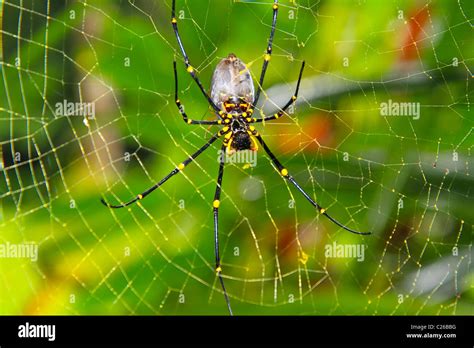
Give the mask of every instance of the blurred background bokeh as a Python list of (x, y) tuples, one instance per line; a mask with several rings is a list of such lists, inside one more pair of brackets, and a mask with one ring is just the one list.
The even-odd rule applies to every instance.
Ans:
[[(226, 166), (220, 212), (220, 235), (223, 272), (235, 314), (371, 315), (376, 314), (473, 314), (474, 276), (472, 271), (473, 201), (472, 151), (474, 142), (473, 43), (474, 3), (469, 0), (449, 1), (339, 1), (281, 0), (273, 53), (265, 82), (260, 108), (271, 113), (292, 95), (302, 59), (307, 63), (299, 103), (289, 116), (257, 127), (271, 148), (299, 182), (333, 216), (354, 229), (374, 232), (370, 237), (350, 234), (318, 215), (303, 197), (281, 178), (261, 150), (255, 168), (239, 164)], [(206, 101), (186, 72), (170, 23), (171, 1), (84, 1), (10, 0), (1, 2), (0, 105), (0, 244), (33, 242), (39, 246), (38, 262), (17, 258), (0, 258), (0, 314), (228, 314), (214, 267), (212, 204), (218, 167), (216, 144), (183, 172), (137, 205), (113, 211), (99, 204), (101, 196), (111, 202), (125, 202), (163, 177), (214, 133), (215, 128), (185, 125), (174, 103), (172, 61), (178, 59), (181, 98), (191, 118), (213, 119)], [(217, 62), (231, 52), (247, 62), (255, 81), (259, 75), (271, 23), (272, 1), (176, 0), (180, 32), (189, 55), (207, 89)], [(65, 101), (95, 103), (95, 118), (56, 115), (56, 104)], [(420, 103), (420, 117), (382, 116), (380, 106), (390, 101)], [(326, 245), (363, 244), (365, 252), (364, 260), (325, 257)]]

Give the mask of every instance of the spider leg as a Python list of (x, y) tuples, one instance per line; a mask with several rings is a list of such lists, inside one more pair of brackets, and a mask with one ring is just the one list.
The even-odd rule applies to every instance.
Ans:
[(271, 151), (258, 133), (259, 132), (254, 131), (254, 135), (258, 140), (282, 176), (294, 185), (311, 204), (317, 209), (319, 213), (327, 217), (331, 221), (335, 224), (349, 232), (356, 234), (363, 235), (368, 235), (372, 232), (360, 232), (352, 229), (344, 225), (329, 215), (324, 208), (323, 208), (307, 194), (288, 172), (288, 171), (280, 162)]
[(202, 93), (206, 98), (210, 106), (218, 113), (220, 110), (209, 96), (199, 79), (194, 68), (191, 64), (188, 56), (183, 45), (180, 35), (178, 30), (177, 19), (175, 15), (176, 0), (172, 0), (172, 16), (171, 21), (174, 32), (179, 46), (182, 54), (184, 58), (185, 66), (186, 64), (186, 69), (191, 76), (194, 80), (200, 89)]
[(177, 72), (176, 61), (173, 61), (174, 74), (175, 82), (175, 102), (183, 118), (183, 121), (188, 124), (192, 124), (213, 125), (217, 125), (223, 123), (219, 120), (197, 120), (189, 119), (185, 111), (185, 107), (184, 106), (181, 102), (178, 97), (178, 79)]
[(229, 298), (226, 290), (222, 276), (222, 272), (220, 260), (219, 246), (218, 229), (218, 216), (220, 203), (220, 199), (224, 169), (224, 154), (226, 149), (226, 145), (222, 145), (221, 152), (219, 170), (213, 204), (214, 222), (215, 249), (216, 272), (219, 278), (220, 283), (223, 290), (226, 302), (230, 315), (233, 315), (231, 307)]
[(295, 92), (294, 94), (286, 104), (281, 108), (279, 112), (271, 116), (264, 116), (263, 118), (255, 119), (254, 118), (254, 122), (263, 122), (272, 120), (277, 119), (286, 114), (285, 111), (292, 105), (296, 102), (298, 95), (300, 84), (302, 77), (303, 72), (305, 65), (305, 61), (303, 61), (301, 66), (297, 83)]
[(181, 163), (160, 181), (145, 191), (138, 195), (133, 199), (127, 202), (122, 204), (114, 205), (108, 203), (103, 199), (101, 199), (102, 204), (110, 208), (116, 209), (125, 207), (130, 205), (144, 198), (166, 182), (168, 180), (175, 175), (181, 171), (190, 163), (197, 157), (202, 153), (213, 143), (221, 136), (230, 131), (229, 127), (225, 127), (210, 138), (207, 143), (206, 143), (184, 161)]
[(252, 104), (255, 108), (259, 99), (264, 80), (265, 75), (269, 62), (271, 58), (273, 42), (276, 25), (277, 18), (278, 12), (278, 0), (274, 0), (273, 9), (273, 17), (271, 30), (265, 55), (264, 56), (264, 60), (259, 80), (258, 88), (257, 89), (254, 100)]

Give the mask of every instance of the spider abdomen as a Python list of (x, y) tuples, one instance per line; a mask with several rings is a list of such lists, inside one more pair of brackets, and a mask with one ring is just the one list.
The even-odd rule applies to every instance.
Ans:
[[(220, 61), (213, 74), (211, 85), (211, 98), (215, 105), (222, 110), (229, 112), (228, 108), (231, 109), (237, 106), (239, 101), (252, 102), (254, 97), (254, 87), (252, 78), (248, 69), (244, 63), (232, 53)], [(230, 108), (225, 105), (231, 103)]]

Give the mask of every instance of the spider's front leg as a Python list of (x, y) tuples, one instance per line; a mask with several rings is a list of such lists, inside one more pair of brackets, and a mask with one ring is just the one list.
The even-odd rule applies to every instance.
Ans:
[(230, 315), (233, 315), (228, 294), (227, 293), (222, 276), (222, 270), (220, 260), (219, 246), (218, 227), (218, 217), (219, 211), (221, 190), (224, 170), (224, 158), (226, 149), (226, 145), (223, 145), (221, 149), (219, 170), (213, 204), (214, 224), (215, 248), (215, 252), (216, 272), (219, 278), (226, 302)]
[(253, 134), (257, 139), (260, 143), (271, 160), (277, 168), (280, 174), (286, 179), (294, 185), (298, 190), (318, 211), (318, 212), (326, 217), (335, 224), (349, 232), (360, 235), (368, 235), (372, 232), (360, 232), (352, 229), (344, 225), (334, 218), (327, 213), (325, 208), (323, 208), (306, 193), (290, 174), (288, 171), (280, 162), (271, 151), (266, 144), (261, 136), (258, 132), (254, 130)]
[(202, 146), (185, 160), (182, 162), (167, 175), (165, 177), (145, 191), (139, 194), (134, 198), (127, 202), (119, 204), (114, 205), (107, 202), (103, 199), (101, 199), (102, 204), (110, 208), (117, 209), (126, 207), (138, 201), (143, 199), (166, 182), (172, 177), (182, 171), (186, 166), (192, 162), (201, 154), (207, 149), (220, 137), (230, 132), (230, 128), (226, 126), (221, 130), (215, 134)]

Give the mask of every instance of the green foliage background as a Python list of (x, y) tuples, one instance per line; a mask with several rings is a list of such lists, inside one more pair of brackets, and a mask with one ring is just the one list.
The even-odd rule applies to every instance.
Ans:
[[(291, 97), (301, 60), (306, 60), (305, 77), (330, 76), (346, 85), (349, 91), (314, 100), (303, 100), (292, 117), (259, 128), (271, 147), (307, 191), (340, 220), (357, 229), (374, 231), (371, 237), (354, 236), (317, 217), (312, 207), (280, 178), (260, 150), (258, 167), (247, 169), (234, 165), (226, 169), (220, 219), (223, 267), (235, 314), (472, 314), (474, 279), (470, 270), (472, 254), (473, 195), (472, 184), (473, 109), (472, 68), (474, 49), (472, 30), (474, 7), (471, 1), (281, 1), (274, 50), (264, 87), (285, 83)], [(3, 162), (0, 184), (0, 242), (22, 243), (30, 240), (39, 244), (40, 260), (0, 259), (0, 314), (226, 314), (226, 306), (213, 270), (214, 259), (211, 203), (217, 174), (216, 147), (144, 201), (123, 211), (109, 211), (98, 202), (102, 194), (109, 200), (127, 200), (162, 177), (208, 139), (213, 129), (184, 125), (173, 102), (173, 58), (178, 59), (181, 98), (189, 115), (197, 119), (212, 119), (207, 103), (185, 72), (170, 25), (170, 1), (2, 1), (0, 112), (0, 140)], [(253, 75), (258, 77), (271, 21), (271, 1), (217, 1), (177, 0), (181, 35), (193, 63), (207, 88), (217, 61), (232, 51), (248, 63)], [(97, 117), (86, 126), (81, 117), (55, 117), (53, 105), (64, 100), (95, 101)], [(421, 103), (421, 119), (380, 117), (379, 104), (390, 99)], [(367, 244), (365, 261), (324, 258), (324, 246), (334, 242)], [(445, 279), (428, 272), (437, 286), (420, 293), (418, 283), (410, 285), (412, 275), (447, 263), (454, 267)], [(248, 175), (265, 184), (262, 196), (253, 202), (244, 199)], [(406, 76), (414, 71), (426, 81), (414, 87)], [(287, 207), (294, 194), (296, 209)], [(453, 246), (459, 249), (460, 256), (452, 257)], [(395, 71), (406, 77), (396, 80)], [(265, 105), (272, 105), (264, 94)], [(16, 152), (22, 160), (14, 162)]]

